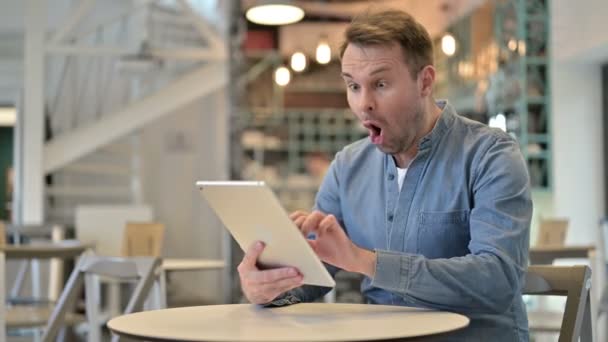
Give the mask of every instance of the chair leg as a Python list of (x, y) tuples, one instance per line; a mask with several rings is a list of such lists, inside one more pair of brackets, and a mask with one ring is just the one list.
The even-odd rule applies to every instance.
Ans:
[(36, 342), (41, 342), (42, 340), (42, 331), (39, 329), (35, 329), (33, 332), (33, 341)]
[(115, 317), (120, 315), (122, 311), (121, 308), (121, 283), (116, 281), (115, 279), (110, 279), (105, 282), (107, 289), (107, 296), (108, 300), (107, 305), (107, 309), (109, 317)]
[(23, 283), (25, 278), (26, 273), (28, 272), (29, 266), (29, 261), (25, 260), (20, 262), (16, 277), (10, 292), (10, 298), (17, 298), (21, 296), (21, 291), (23, 287)]
[(86, 258), (81, 258), (70, 276), (54, 309), (48, 322), (43, 334), (42, 339), (45, 342), (52, 342), (56, 340), (55, 338), (63, 323), (64, 318), (68, 308), (72, 306), (76, 299), (78, 291), (82, 287), (84, 280), (80, 270)]
[(167, 271), (161, 267), (159, 276), (156, 282), (155, 283), (155, 290), (157, 291), (157, 295), (159, 299), (159, 308), (162, 309), (167, 308), (167, 286), (166, 273)]
[(87, 274), (85, 277), (85, 291), (86, 313), (89, 329), (87, 341), (90, 342), (101, 342), (100, 313), (99, 315), (100, 298), (100, 281), (98, 276)]
[(2, 276), (2, 280), (0, 283), (0, 306), (1, 304), (0, 311), (0, 340), (6, 340), (6, 320), (5, 287), (5, 256), (3, 251), (0, 251), (0, 276)]
[(30, 275), (31, 275), (32, 296), (35, 298), (42, 298), (41, 283), (41, 273), (40, 260), (36, 259), (30, 260), (31, 264), (31, 271)]
[(580, 342), (591, 342), (595, 341), (593, 334), (591, 318), (591, 311), (590, 298), (589, 293), (586, 297), (586, 303), (585, 305), (583, 319), (581, 323), (581, 327)]

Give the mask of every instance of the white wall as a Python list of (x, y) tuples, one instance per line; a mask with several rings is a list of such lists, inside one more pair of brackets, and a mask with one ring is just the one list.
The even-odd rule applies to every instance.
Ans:
[(567, 0), (552, 0), (552, 31), (554, 35), (553, 40), (555, 56), (560, 60), (567, 60), (580, 63), (585, 62), (604, 63), (608, 61), (608, 37), (606, 27), (606, 13), (608, 13), (608, 1), (604, 0), (581, 0), (577, 1)]
[(604, 215), (604, 189), (602, 113), (600, 62), (608, 62), (608, 52), (604, 56), (601, 51), (608, 51), (608, 37), (605, 33), (605, 26), (600, 17), (608, 11), (608, 2), (604, 0), (587, 0), (583, 1), (555, 0), (552, 4), (552, 65), (551, 70), (552, 106), (554, 197), (554, 215), (568, 217), (571, 221), (567, 244), (589, 244), (595, 241), (599, 218)]
[[(228, 116), (225, 92), (220, 91), (185, 106), (170, 116), (160, 120), (142, 131), (143, 180), (144, 202), (150, 204), (154, 209), (157, 220), (164, 223), (167, 227), (164, 255), (168, 257), (178, 257), (223, 258), (223, 253), (229, 254), (223, 247), (226, 234), (223, 228), (211, 210), (200, 196), (195, 186), (196, 180), (228, 180)], [(223, 271), (206, 271), (175, 274), (173, 278), (175, 286), (171, 290), (181, 298), (193, 295), (203, 297), (205, 301), (219, 303), (224, 299), (229, 288), (228, 280), (222, 277)]]
[(554, 195), (555, 215), (570, 218), (570, 230), (566, 242), (572, 244), (589, 244), (594, 242), (599, 220), (603, 216), (604, 199), (603, 158), (601, 88), (599, 65), (578, 65), (566, 62), (555, 62), (552, 69), (553, 99), (553, 121)]

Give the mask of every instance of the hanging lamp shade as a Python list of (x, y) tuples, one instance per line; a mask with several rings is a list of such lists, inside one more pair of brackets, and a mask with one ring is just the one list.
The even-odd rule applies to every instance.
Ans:
[(290, 1), (256, 1), (246, 12), (246, 18), (253, 23), (264, 25), (282, 25), (294, 23), (300, 21), (304, 16), (304, 10), (294, 4)]

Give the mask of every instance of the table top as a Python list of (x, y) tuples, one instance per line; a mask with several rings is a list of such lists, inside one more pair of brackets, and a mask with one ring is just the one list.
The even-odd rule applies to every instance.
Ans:
[(166, 258), (162, 260), (162, 268), (167, 271), (201, 270), (214, 269), (221, 269), (225, 267), (226, 263), (222, 260), (206, 259), (184, 258)]
[(326, 341), (367, 341), (416, 337), (449, 332), (466, 327), (470, 320), (465, 316), (453, 313), (398, 306), (355, 304), (302, 303), (278, 308), (266, 308), (249, 304), (215, 305), (177, 308), (142, 312), (117, 317), (109, 321), (108, 326), (113, 332), (125, 337), (159, 341), (239, 341), (246, 342), (265, 341), (272, 342), (276, 341), (291, 342), (308, 341), (313, 342)]
[(15, 245), (8, 245), (0, 246), (0, 250), (5, 254), (7, 259), (31, 259), (38, 258), (42, 259), (51, 258), (72, 258), (78, 256), (88, 249), (92, 248), (92, 244), (84, 244), (74, 240), (62, 240), (64, 241), (53, 243), (39, 243)]
[(6, 224), (6, 234), (17, 234), (29, 237), (44, 237), (49, 236), (56, 230), (67, 230), (63, 226), (56, 224), (29, 225), (28, 225)]
[(529, 256), (531, 264), (551, 264), (555, 259), (566, 258), (589, 258), (589, 253), (595, 250), (595, 246), (591, 245), (569, 245), (567, 246), (539, 246), (531, 247), (529, 251)]
[(546, 252), (544, 253), (551, 252), (588, 252), (596, 249), (595, 245), (576, 245), (558, 246), (554, 246), (548, 245), (546, 246), (538, 246), (530, 247), (530, 252)]

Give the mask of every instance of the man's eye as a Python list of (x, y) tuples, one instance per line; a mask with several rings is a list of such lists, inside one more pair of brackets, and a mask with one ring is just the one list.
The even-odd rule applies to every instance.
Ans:
[(377, 83), (377, 87), (379, 88), (383, 88), (386, 87), (387, 83), (386, 85), (386, 82), (382, 81), (380, 81)]
[(359, 86), (356, 84), (350, 83), (352, 84), (348, 84), (348, 88), (353, 91), (354, 91), (358, 90)]

